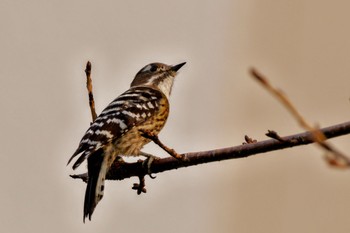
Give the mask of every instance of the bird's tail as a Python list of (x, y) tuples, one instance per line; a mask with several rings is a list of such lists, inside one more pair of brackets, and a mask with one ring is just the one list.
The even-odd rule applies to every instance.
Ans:
[(103, 155), (105, 154), (101, 151), (98, 151), (88, 158), (88, 179), (87, 186), (85, 194), (84, 207), (84, 215), (83, 219), (84, 223), (87, 216), (91, 221), (91, 217), (98, 202), (102, 199), (104, 192), (104, 183), (106, 174), (108, 169), (108, 164)]

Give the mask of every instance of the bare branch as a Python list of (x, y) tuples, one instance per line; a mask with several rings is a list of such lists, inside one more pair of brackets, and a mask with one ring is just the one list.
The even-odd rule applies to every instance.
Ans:
[[(253, 68), (251, 71), (252, 76), (258, 81), (286, 107), (286, 108), (298, 122), (300, 126), (306, 130), (311, 132), (315, 140), (320, 147), (324, 149), (327, 153), (325, 158), (330, 165), (340, 168), (350, 167), (350, 159), (344, 154), (335, 148), (335, 147), (328, 143), (324, 142), (326, 139), (326, 137), (321, 131), (318, 127), (314, 127), (306, 121), (306, 119), (301, 115), (297, 109), (288, 98), (282, 91), (278, 89), (273, 87), (267, 79), (266, 77), (265, 77)], [(274, 136), (270, 134), (266, 136)]]
[[(314, 137), (312, 132), (305, 132), (303, 133), (297, 134), (284, 137), (280, 137), (280, 140), (272, 139), (262, 141), (254, 143), (250, 143), (232, 147), (200, 152), (195, 152), (183, 154), (188, 160), (187, 162), (183, 162), (171, 157), (156, 160), (152, 163), (151, 168), (152, 173), (158, 173), (175, 169), (192, 166), (205, 163), (231, 159), (236, 159), (248, 157), (254, 155), (277, 150), (314, 143)], [(146, 175), (147, 171), (142, 167), (142, 162), (128, 163), (115, 162), (112, 166), (107, 175), (107, 179), (114, 180), (121, 180), (135, 176), (138, 177)], [(328, 139), (348, 134), (350, 134), (350, 121), (344, 123), (321, 129), (320, 130), (324, 135)], [(73, 175), (72, 178), (82, 179), (87, 176), (84, 174), (79, 175)]]

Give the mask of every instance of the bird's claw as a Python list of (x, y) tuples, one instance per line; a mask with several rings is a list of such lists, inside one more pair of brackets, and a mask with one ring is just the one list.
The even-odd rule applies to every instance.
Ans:
[(145, 187), (145, 181), (144, 176), (139, 176), (139, 184), (135, 183), (134, 183), (132, 188), (133, 190), (137, 190), (137, 194), (140, 195), (142, 193), (146, 193), (147, 191)]
[(143, 152), (139, 153), (143, 156), (147, 157), (146, 158), (142, 163), (142, 167), (147, 171), (147, 173), (152, 179), (156, 178), (156, 176), (152, 176), (152, 173), (151, 168), (152, 164), (155, 160), (159, 160), (160, 158), (151, 154)]

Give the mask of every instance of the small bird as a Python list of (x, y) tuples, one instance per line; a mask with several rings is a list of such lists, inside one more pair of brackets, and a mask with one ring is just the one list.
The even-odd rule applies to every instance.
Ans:
[(169, 98), (177, 72), (186, 62), (176, 65), (172, 66), (160, 63), (152, 63), (145, 66), (138, 72), (133, 80), (129, 89), (111, 102), (101, 113), (91, 125), (81, 140), (77, 149), (68, 161), (68, 165), (77, 155), (81, 154), (73, 165), (74, 170), (85, 160), (87, 160), (88, 174), (88, 178), (84, 204), (84, 211), (83, 222), (87, 216), (90, 220), (96, 206), (103, 196), (104, 192), (104, 183), (106, 175), (110, 167), (116, 158), (122, 156), (131, 156), (150, 155), (141, 151), (144, 145), (152, 140), (144, 135), (157, 135), (165, 124), (169, 113)]

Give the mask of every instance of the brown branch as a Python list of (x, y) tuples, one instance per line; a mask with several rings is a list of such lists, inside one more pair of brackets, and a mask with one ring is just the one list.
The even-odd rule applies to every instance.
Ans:
[[(280, 90), (272, 86), (268, 80), (254, 68), (251, 71), (252, 76), (258, 81), (273, 95), (281, 102), (297, 121), (301, 127), (308, 131), (312, 132), (315, 142), (324, 150), (330, 153), (327, 153), (325, 158), (330, 165), (340, 168), (350, 167), (350, 159), (344, 154), (338, 150), (333, 146), (329, 143), (325, 143), (326, 137), (321, 131), (318, 127), (314, 127), (306, 121), (306, 119), (301, 115), (297, 109), (284, 93)], [(266, 136), (274, 136), (269, 134)]]
[[(259, 74), (253, 69), (252, 74), (271, 91), (276, 94), (298, 120), (308, 131), (303, 133), (282, 137), (272, 130), (266, 134), (273, 139), (257, 142), (247, 136), (245, 137), (246, 143), (238, 146), (200, 152), (193, 152), (180, 155), (186, 158), (186, 162), (171, 157), (155, 160), (151, 165), (150, 170), (153, 174), (189, 166), (224, 160), (243, 158), (258, 154), (298, 146), (305, 145), (316, 142), (322, 146), (333, 152), (337, 151), (332, 147), (325, 143), (324, 140), (348, 134), (350, 134), (350, 121), (340, 124), (321, 129), (317, 129), (310, 127), (292, 104), (284, 95), (284, 94), (270, 85), (266, 78)], [(144, 167), (141, 161), (133, 163), (127, 163), (119, 160), (114, 162), (109, 171), (106, 178), (110, 180), (121, 180), (135, 176), (140, 178), (140, 186), (134, 187), (139, 192), (145, 192), (141, 183), (144, 182), (143, 177), (149, 172)], [(96, 116), (92, 92), (91, 77), (90, 79), (91, 69), (91, 63), (88, 62), (86, 70), (90, 107), (93, 120), (95, 120)], [(87, 173), (78, 175), (71, 175), (72, 178), (78, 179), (87, 180)], [(339, 166), (339, 161), (334, 161), (335, 165)]]
[[(314, 143), (314, 137), (312, 132), (306, 132), (302, 133), (279, 138), (282, 140), (271, 139), (258, 142), (245, 144), (233, 147), (200, 152), (195, 152), (183, 154), (189, 160), (186, 162), (182, 162), (172, 157), (169, 157), (157, 160), (152, 163), (151, 168), (152, 173), (158, 173), (175, 169), (192, 166), (205, 163), (231, 159), (236, 159), (248, 157), (254, 155), (277, 150)], [(111, 168), (107, 175), (107, 179), (112, 180), (121, 180), (135, 176), (139, 177), (147, 174), (147, 172), (143, 167), (142, 162), (126, 163), (115, 162)], [(325, 136), (328, 139), (348, 134), (350, 134), (350, 121), (344, 123), (321, 129), (320, 130)], [(80, 175), (73, 175), (72, 178), (85, 179), (87, 174), (82, 174)]]
[(91, 63), (89, 60), (86, 65), (85, 74), (86, 72), (86, 76), (87, 82), (86, 80), (86, 85), (88, 92), (89, 100), (89, 104), (92, 118), (92, 122), (94, 122), (97, 117), (96, 111), (95, 108), (95, 104), (93, 94), (92, 86), (91, 71)]

